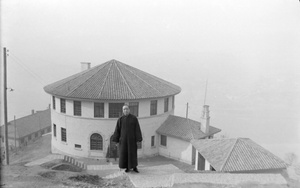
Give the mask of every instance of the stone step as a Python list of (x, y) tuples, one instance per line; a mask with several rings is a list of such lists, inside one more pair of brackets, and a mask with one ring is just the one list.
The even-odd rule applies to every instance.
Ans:
[(111, 179), (125, 175), (125, 173), (122, 169), (122, 171), (119, 171), (115, 173), (108, 175), (102, 178), (107, 179)]

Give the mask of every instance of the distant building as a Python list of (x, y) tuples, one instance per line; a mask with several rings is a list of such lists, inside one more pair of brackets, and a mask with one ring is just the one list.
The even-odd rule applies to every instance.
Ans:
[(251, 140), (247, 138), (230, 138), (226, 139), (216, 139), (194, 140), (191, 141), (192, 145), (196, 148), (195, 159), (196, 157), (195, 170), (207, 170), (224, 172), (237, 173), (262, 173), (279, 172), (287, 167), (286, 163), (282, 160), (273, 154)]
[[(29, 115), (21, 118), (16, 119), (16, 121), (12, 120), (13, 121), (8, 122), (8, 141), (9, 149), (12, 149), (16, 147), (21, 147), (25, 146), (36, 139), (40, 137), (44, 134), (51, 132), (51, 122), (50, 109), (46, 109), (46, 110), (34, 112), (34, 110), (32, 110), (32, 114)], [(1, 142), (4, 142), (4, 126), (1, 126)]]
[(195, 150), (190, 142), (191, 139), (212, 138), (214, 134), (221, 130), (209, 125), (209, 117), (204, 118), (204, 126), (199, 122), (179, 117), (174, 115), (175, 103), (175, 95), (181, 92), (181, 88), (171, 83), (130, 66), (115, 60), (111, 60), (103, 64), (90, 68), (90, 63), (82, 63), (83, 71), (79, 73), (44, 87), (44, 90), (51, 95), (52, 148), (52, 152), (84, 157), (99, 158), (110, 156), (110, 153), (116, 149), (111, 141), (117, 120), (122, 114), (122, 107), (125, 103), (129, 105), (131, 113), (138, 117), (140, 123), (144, 141), (138, 147), (138, 153), (139, 157), (143, 156), (162, 155), (192, 164)]

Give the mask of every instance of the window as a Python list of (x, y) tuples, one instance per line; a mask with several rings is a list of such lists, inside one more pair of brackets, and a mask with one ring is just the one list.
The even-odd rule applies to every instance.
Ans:
[(165, 146), (167, 146), (167, 137), (165, 135), (161, 135), (160, 145)]
[(164, 101), (164, 112), (167, 112), (168, 111), (169, 99), (170, 98), (165, 98)]
[(81, 116), (81, 101), (75, 101), (73, 102), (74, 106), (73, 104), (74, 110), (74, 116)]
[(156, 115), (157, 113), (157, 100), (152, 100), (150, 106), (150, 115)]
[(90, 140), (90, 149), (93, 150), (103, 150), (103, 140), (101, 135), (96, 133), (95, 133), (91, 135)]
[(122, 108), (124, 104), (125, 103), (109, 103), (109, 118), (116, 118), (121, 117), (123, 112), (122, 113)]
[(53, 134), (55, 138), (56, 136), (56, 124), (53, 124)]
[(52, 100), (53, 106), (52, 104), (54, 110), (55, 108), (56, 110), (55, 101), (55, 96), (52, 96)]
[(75, 148), (81, 148), (81, 145), (77, 144), (75, 144)]
[(61, 107), (61, 113), (66, 113), (66, 103), (65, 99), (60, 99)]
[(129, 105), (130, 113), (136, 116), (137, 117), (138, 117), (139, 103), (137, 102), (129, 102)]
[(142, 142), (137, 142), (137, 149), (142, 149)]
[(103, 118), (104, 116), (104, 103), (94, 103), (94, 117), (99, 117)]
[(155, 145), (155, 136), (151, 136), (151, 147), (154, 147)]
[(61, 128), (61, 141), (66, 142), (67, 140), (66, 133), (66, 129), (65, 128)]
[(172, 109), (176, 108), (175, 107), (175, 96), (172, 96)]
[(25, 143), (24, 142), (24, 138), (23, 138), (20, 140), (21, 144)]

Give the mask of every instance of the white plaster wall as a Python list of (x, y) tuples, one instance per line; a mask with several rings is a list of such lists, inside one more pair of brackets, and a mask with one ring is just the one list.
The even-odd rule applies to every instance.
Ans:
[(73, 107), (73, 100), (66, 99), (65, 102), (66, 100), (66, 115), (74, 116), (72, 115), (74, 115), (73, 110), (74, 112)]
[(157, 114), (163, 114), (164, 112), (164, 98), (159, 98), (161, 99), (157, 99)]
[(139, 117), (146, 117), (150, 116), (150, 100), (143, 100), (139, 102)]
[[(109, 135), (111, 135), (114, 130), (116, 123), (116, 119), (101, 119), (103, 120), (96, 119), (92, 119), (70, 116), (69, 116), (54, 112), (52, 115), (52, 123), (56, 124), (57, 136), (52, 138), (52, 143), (53, 147), (54, 147), (60, 151), (74, 155), (88, 157), (94, 154), (95, 157), (105, 157), (107, 149), (107, 145), (109, 144)], [(90, 136), (94, 133), (98, 133), (102, 136), (103, 140), (103, 151), (90, 151)], [(66, 128), (67, 134), (67, 142), (61, 142), (61, 127)], [(75, 144), (81, 145), (81, 149), (75, 149)]]
[(199, 152), (200, 151), (196, 150), (195, 155), (195, 168), (193, 169), (198, 170), (199, 170), (198, 167), (198, 162)]
[(175, 138), (167, 136), (167, 146), (161, 146), (160, 143), (160, 135), (159, 137), (159, 154), (163, 156), (164, 156), (177, 160), (190, 164), (192, 163), (192, 146), (189, 142), (185, 141)]
[(167, 109), (172, 110), (173, 109), (172, 106), (172, 100), (173, 102), (172, 97), (168, 97), (169, 99), (169, 108)]
[[(53, 110), (51, 114), (52, 125), (56, 123), (56, 138), (52, 133), (52, 153), (66, 153), (71, 155), (87, 157), (105, 157), (110, 137), (113, 133), (117, 122), (117, 118), (104, 119), (90, 118), (66, 115)], [(142, 149), (138, 149), (138, 156), (147, 156), (156, 155), (158, 152), (158, 143), (155, 143), (156, 147), (151, 147), (151, 136), (155, 135), (156, 139), (158, 138), (156, 131), (159, 127), (166, 119), (170, 113), (173, 113), (173, 111), (169, 111), (171, 112), (149, 117), (139, 118), (141, 129), (143, 136)], [(102, 136), (103, 140), (103, 150), (95, 152), (89, 150), (90, 144), (89, 140), (92, 133), (98, 133)], [(61, 127), (66, 128), (67, 132), (67, 142), (61, 142)], [(81, 145), (81, 149), (75, 148), (75, 144)]]
[(210, 164), (205, 158), (205, 170), (210, 170)]
[(109, 103), (104, 103), (104, 118), (109, 118)]
[(139, 118), (139, 121), (142, 133), (143, 133), (143, 155), (141, 156), (149, 156), (156, 155), (158, 152), (158, 145), (157, 141), (155, 142), (155, 146), (153, 147), (151, 147), (151, 136), (155, 136), (155, 139), (157, 139), (158, 135), (157, 135), (156, 131), (167, 118), (169, 114), (170, 113), (165, 113), (165, 114), (154, 116), (149, 117), (145, 118)]
[(81, 105), (82, 117), (90, 118), (94, 118), (94, 102), (82, 101), (81, 100)]

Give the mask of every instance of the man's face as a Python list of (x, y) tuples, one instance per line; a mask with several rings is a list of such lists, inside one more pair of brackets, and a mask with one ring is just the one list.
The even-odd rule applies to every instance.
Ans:
[(123, 106), (123, 113), (124, 115), (128, 115), (130, 112), (130, 110), (128, 106)]

